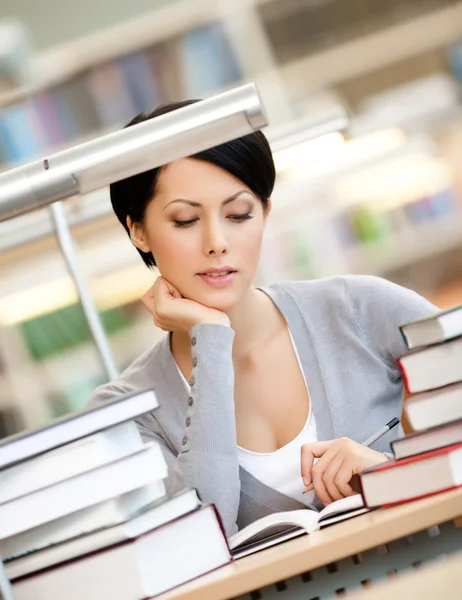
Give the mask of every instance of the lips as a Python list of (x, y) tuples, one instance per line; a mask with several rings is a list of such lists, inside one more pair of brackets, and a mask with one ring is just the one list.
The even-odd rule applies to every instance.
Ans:
[(231, 273), (233, 273), (236, 271), (222, 271), (218, 272), (205, 272), (200, 274), (203, 275), (214, 277), (220, 277), (225, 276)]
[(227, 275), (236, 272), (236, 270), (231, 267), (227, 266), (211, 268), (199, 273), (199, 275), (203, 275), (217, 277)]
[(205, 271), (198, 274), (202, 281), (208, 285), (217, 288), (222, 288), (232, 284), (233, 281), (236, 274), (236, 272), (233, 268), (228, 266), (213, 268), (208, 269)]

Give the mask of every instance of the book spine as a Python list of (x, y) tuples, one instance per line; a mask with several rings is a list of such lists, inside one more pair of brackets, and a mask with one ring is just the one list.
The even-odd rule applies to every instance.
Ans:
[(411, 393), (409, 382), (405, 368), (400, 358), (398, 358), (396, 362), (399, 369), (401, 373), (405, 390), (407, 394), (411, 394), (412, 392)]
[(401, 325), (400, 327), (399, 325), (399, 330), (404, 343), (407, 350), (410, 350), (409, 342), (405, 332), (405, 329), (406, 325)]
[(400, 438), (396, 440), (392, 440), (390, 443), (390, 446), (392, 453), (395, 457), (395, 460), (397, 460), (396, 457), (395, 446), (396, 442), (400, 442), (402, 440), (400, 439), (404, 439), (404, 438)]
[(232, 553), (226, 533), (223, 521), (219, 512), (215, 504), (212, 503), (208, 505), (203, 505), (206, 506), (211, 506), (214, 511), (216, 518), (223, 536), (226, 542), (229, 554), (230, 560), (234, 560), (233, 559)]

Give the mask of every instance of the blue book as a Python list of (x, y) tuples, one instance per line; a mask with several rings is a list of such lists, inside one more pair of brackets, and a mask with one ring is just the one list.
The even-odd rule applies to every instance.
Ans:
[(63, 145), (66, 141), (66, 137), (60, 119), (60, 115), (56, 104), (56, 100), (51, 92), (44, 90), (35, 95), (32, 101), (35, 112), (40, 125), (40, 129), (42, 133), (43, 142), (47, 149), (57, 148)]
[(132, 99), (125, 84), (122, 71), (117, 62), (110, 62), (93, 68), (86, 77), (86, 85), (89, 93), (94, 103), (103, 128), (108, 128), (119, 127), (127, 121), (133, 118), (136, 112)]
[(222, 29), (216, 26), (203, 26), (195, 29), (180, 39), (180, 61), (182, 66), (185, 89), (188, 96), (193, 97), (200, 97), (211, 93), (239, 80), (242, 75), (234, 55)]
[(162, 102), (162, 95), (158, 81), (155, 78), (148, 55), (145, 51), (139, 51), (119, 58), (116, 62), (121, 71), (124, 82), (132, 101), (135, 113), (152, 110), (156, 106)]
[(3, 109), (0, 114), (0, 144), (2, 148), (2, 152), (8, 165), (13, 166), (37, 158), (43, 150), (43, 146), (40, 139), (38, 126), (32, 106), (29, 102), (22, 102), (17, 104)]

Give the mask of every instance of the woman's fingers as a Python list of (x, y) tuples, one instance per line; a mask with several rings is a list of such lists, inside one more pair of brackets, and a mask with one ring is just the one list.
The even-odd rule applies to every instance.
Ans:
[(330, 464), (325, 471), (323, 477), (323, 481), (330, 496), (335, 500), (336, 500), (346, 497), (355, 493), (349, 484), (350, 481), (353, 474), (351, 466), (351, 460), (342, 453), (340, 452)]
[(337, 480), (337, 476), (338, 472), (344, 461), (344, 457), (341, 453), (337, 453), (334, 457), (326, 467), (322, 475), (322, 480), (325, 487), (329, 495), (334, 501), (340, 499), (344, 497), (343, 493), (338, 484)]
[(176, 287), (160, 275), (150, 289), (145, 293), (141, 299), (146, 308), (151, 312), (153, 319), (153, 323), (158, 327), (165, 331), (174, 331), (189, 332), (194, 325), (204, 323), (221, 324), (226, 326), (230, 326), (230, 322), (229, 318), (223, 311), (203, 305), (196, 301), (184, 298)]
[(313, 485), (315, 493), (317, 497), (322, 503), (326, 504), (330, 504), (333, 500), (328, 491), (323, 481), (322, 477), (323, 473), (321, 472), (313, 472)]
[(158, 285), (158, 279), (156, 279), (156, 280), (152, 286), (145, 292), (141, 298), (141, 301), (151, 314), (153, 314), (156, 288)]
[[(351, 484), (353, 476), (367, 468), (384, 462), (384, 455), (358, 443), (348, 438), (343, 437), (335, 440), (303, 445), (301, 455), (302, 465), (301, 465), (304, 482), (313, 483), (318, 499), (327, 504), (334, 499), (339, 499), (356, 493)], [(319, 457), (315, 465), (314, 460)]]
[(303, 444), (301, 447), (301, 474), (305, 487), (312, 483), (312, 476), (311, 472), (313, 467), (314, 459), (322, 456), (329, 448), (332, 443), (330, 440), (325, 442), (318, 442), (310, 444)]
[(344, 498), (345, 497), (353, 495), (357, 493), (352, 487), (350, 483), (354, 474), (351, 458), (345, 458), (337, 473), (335, 480), (336, 486), (341, 492)]
[(301, 468), (303, 480), (305, 485), (309, 485), (311, 483), (319, 500), (326, 504), (332, 502), (332, 498), (327, 489), (323, 480), (323, 474), (329, 465), (338, 453), (340, 449), (338, 445), (334, 441), (319, 442), (308, 444), (304, 444), (301, 449)]
[(152, 315), (154, 324), (158, 327), (164, 330), (169, 330), (170, 324), (170, 314), (172, 311), (170, 305), (171, 300), (181, 299), (182, 297), (179, 291), (169, 282), (159, 275), (153, 284), (140, 299), (144, 305)]
[(346, 458), (341, 440), (333, 440), (329, 441), (303, 445), (301, 449), (301, 468), (304, 479), (304, 484), (309, 486), (307, 492), (310, 488), (314, 489), (317, 496), (320, 501), (326, 504), (354, 493), (348, 483), (352, 475), (347, 476), (347, 470), (344, 465), (351, 463)]
[(180, 293), (170, 282), (163, 278), (164, 277), (159, 276), (156, 281), (158, 284), (158, 288), (159, 298), (174, 299), (178, 299), (182, 298)]
[(339, 449), (337, 445), (332, 445), (313, 466), (312, 471), (312, 477), (315, 491), (318, 498), (323, 503), (327, 504), (335, 500), (337, 495), (334, 491), (334, 496), (332, 496), (326, 484), (325, 477), (325, 473), (331, 464), (335, 459), (339, 453)]

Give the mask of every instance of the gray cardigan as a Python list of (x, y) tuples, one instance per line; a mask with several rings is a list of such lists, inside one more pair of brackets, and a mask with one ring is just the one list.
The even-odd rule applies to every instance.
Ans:
[[(319, 440), (347, 437), (360, 442), (401, 412), (403, 395), (402, 377), (395, 361), (405, 350), (398, 325), (432, 314), (438, 309), (414, 292), (379, 278), (368, 276), (348, 276), (305, 281), (279, 283), (263, 289), (281, 311), (292, 334), (309, 387)], [(298, 502), (263, 484), (238, 465), (234, 410), (232, 349), (234, 334), (232, 328), (213, 324), (202, 324), (193, 327), (190, 332), (193, 357), (198, 359), (192, 372), (190, 396), (181, 378), (171, 353), (169, 334), (143, 354), (116, 379), (96, 389), (89, 400), (90, 404), (112, 400), (119, 396), (150, 388), (155, 390), (161, 407), (137, 420), (144, 440), (155, 440), (160, 443), (169, 466), (168, 491), (173, 492), (184, 486), (196, 487), (203, 501), (216, 503), (228, 535), (256, 519), (272, 512), (302, 508)], [(396, 428), (376, 443), (373, 448), (384, 452), (390, 449), (390, 441), (401, 433)]]

